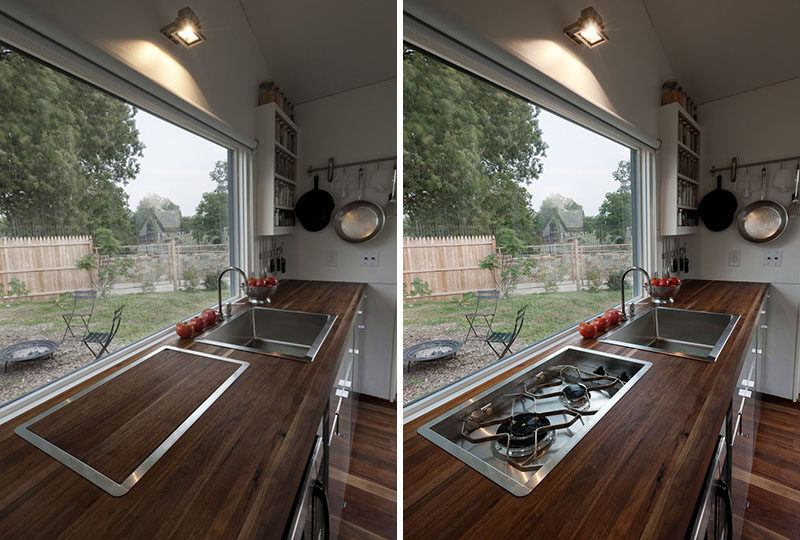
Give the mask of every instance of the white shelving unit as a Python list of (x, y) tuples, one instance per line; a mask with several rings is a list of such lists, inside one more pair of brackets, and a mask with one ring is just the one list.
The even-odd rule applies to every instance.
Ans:
[(285, 112), (273, 102), (258, 107), (256, 120), (259, 144), (256, 154), (256, 208), (257, 218), (256, 222), (257, 234), (265, 236), (292, 234), (295, 230), (294, 206), (296, 199), (296, 186), (298, 175), (298, 159), (297, 155), (299, 132), (298, 128)]
[(658, 184), (659, 183), (659, 213), (660, 235), (667, 236), (694, 234), (699, 230), (699, 218), (697, 210), (700, 201), (699, 190), (701, 170), (702, 136), (702, 128), (677, 102), (660, 107), (659, 118), (659, 132), (662, 145), (660, 152)]

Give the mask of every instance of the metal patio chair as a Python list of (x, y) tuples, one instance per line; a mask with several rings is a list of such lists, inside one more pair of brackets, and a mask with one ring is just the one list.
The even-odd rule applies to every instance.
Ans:
[[(523, 326), (525, 313), (528, 306), (526, 305), (521, 308), (517, 311), (514, 329), (510, 332), (493, 331), (490, 324), (490, 332), (485, 341), (498, 357), (498, 359), (502, 358), (507, 352), (513, 354), (511, 350), (511, 346), (517, 338)], [(503, 348), (499, 345), (495, 349), (495, 344), (501, 344)]]
[[(74, 337), (84, 336), (88, 332), (88, 328), (95, 306), (97, 298), (97, 291), (93, 290), (77, 290), (73, 292), (73, 305), (70, 313), (65, 313), (61, 315), (66, 325), (66, 328), (61, 340), (62, 344), (65, 339), (68, 331)], [(76, 335), (72, 328), (79, 330), (79, 335)], [(84, 328), (77, 328), (81, 326)]]
[[(122, 311), (125, 306), (123, 305), (116, 309), (112, 321), (110, 332), (87, 332), (82, 341), (92, 353), (96, 359), (108, 352), (108, 347), (115, 336), (121, 324)], [(99, 351), (95, 351), (90, 344), (95, 344), (100, 346)]]
[(464, 314), (469, 326), (464, 342), (465, 344), (470, 338), (470, 333), (479, 339), (486, 339), (478, 335), (475, 327), (476, 319), (479, 317), (483, 318), (483, 323), (478, 322), (479, 326), (485, 324), (487, 331), (485, 336), (488, 336), (496, 311), (500, 294), (498, 290), (481, 290), (476, 292), (477, 299), (474, 313)]

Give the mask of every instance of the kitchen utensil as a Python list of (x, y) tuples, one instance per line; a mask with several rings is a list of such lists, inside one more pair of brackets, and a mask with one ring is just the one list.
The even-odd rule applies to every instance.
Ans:
[(280, 272), (285, 274), (286, 270), (286, 260), (284, 256), (283, 242), (278, 249), (278, 255), (280, 263)]
[(385, 214), (387, 216), (396, 216), (397, 209), (396, 204), (396, 163), (393, 168), (392, 186), (388, 201), (384, 208)]
[(677, 257), (678, 253), (677, 246), (677, 239), (676, 237), (673, 241), (672, 259), (671, 270), (672, 268), (672, 273), (676, 273), (678, 270), (678, 262)]
[(762, 167), (761, 199), (750, 204), (741, 211), (738, 218), (738, 230), (741, 236), (747, 241), (755, 243), (765, 243), (779, 238), (785, 230), (788, 222), (788, 214), (785, 208), (778, 202), (766, 200), (766, 167)]
[(780, 167), (773, 177), (772, 182), (773, 189), (779, 192), (787, 192), (791, 190), (793, 171), (790, 167), (783, 167), (783, 163), (781, 161)]
[(707, 228), (712, 231), (717, 232), (727, 229), (734, 220), (738, 206), (735, 195), (721, 187), (722, 175), (717, 175), (717, 189), (710, 192), (703, 197), (698, 208), (698, 212), (701, 219)]
[(788, 213), (789, 217), (795, 217), (800, 216), (800, 193), (798, 193), (798, 185), (800, 182), (800, 163), (798, 163), (796, 168), (795, 179), (795, 186), (792, 200), (788, 208)]
[(681, 286), (678, 285), (674, 287), (667, 287), (649, 286), (649, 292), (651, 299), (651, 303), (658, 305), (661, 304), (669, 304), (673, 303), (679, 292)]
[(334, 228), (338, 236), (349, 243), (361, 243), (377, 236), (381, 231), (385, 223), (385, 214), (383, 208), (373, 202), (363, 199), (363, 168), (359, 168), (358, 175), (358, 200), (348, 203), (338, 211), (334, 219)]
[(295, 215), (300, 222), (304, 229), (314, 232), (324, 229), (329, 223), (335, 204), (330, 193), (319, 188), (319, 175), (314, 175), (314, 188), (302, 195), (295, 205)]
[[(738, 158), (734, 157), (731, 159), (730, 180), (735, 185), (737, 173), (737, 159)], [(713, 175), (713, 170), (712, 173)]]

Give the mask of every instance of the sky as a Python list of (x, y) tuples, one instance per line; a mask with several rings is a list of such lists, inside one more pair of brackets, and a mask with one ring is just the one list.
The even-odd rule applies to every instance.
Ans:
[(553, 193), (560, 193), (578, 202), (583, 208), (586, 216), (596, 216), (606, 193), (617, 189), (620, 185), (613, 180), (611, 173), (616, 170), (619, 160), (630, 160), (630, 149), (543, 109), (538, 118), (545, 142), (549, 145), (543, 163), (543, 174), (527, 188), (533, 197), (532, 203), (535, 210), (539, 210), (543, 200)]
[(179, 206), (184, 217), (193, 215), (203, 193), (214, 190), (215, 185), (209, 175), (217, 160), (227, 160), (227, 149), (139, 109), (135, 117), (140, 139), (144, 144), (143, 156), (140, 160), (140, 172), (137, 178), (129, 182), (125, 189), (129, 196), (129, 207), (133, 212), (144, 196), (150, 193), (155, 193), (169, 199)]

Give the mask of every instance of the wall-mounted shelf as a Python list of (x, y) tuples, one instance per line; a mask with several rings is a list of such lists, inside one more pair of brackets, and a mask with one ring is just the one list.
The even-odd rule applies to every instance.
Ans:
[(699, 218), (698, 213), (702, 144), (702, 128), (677, 102), (661, 106), (659, 114), (659, 132), (662, 143), (659, 159), (659, 234), (666, 236), (693, 234), (699, 230)]
[(299, 130), (292, 120), (273, 102), (258, 107), (256, 120), (259, 144), (256, 154), (256, 208), (257, 220), (256, 224), (257, 234), (265, 236), (291, 234), (295, 231), (295, 223), (294, 206), (296, 198), (296, 185), (298, 173), (298, 159), (297, 155)]

